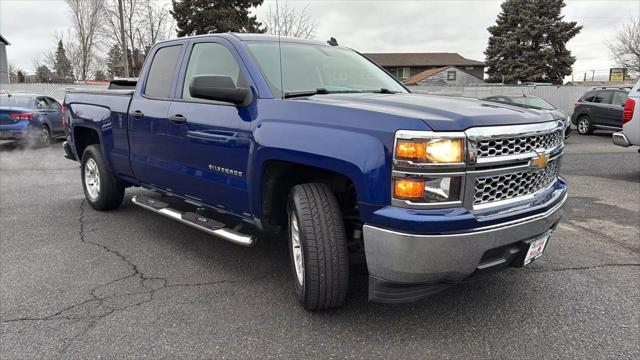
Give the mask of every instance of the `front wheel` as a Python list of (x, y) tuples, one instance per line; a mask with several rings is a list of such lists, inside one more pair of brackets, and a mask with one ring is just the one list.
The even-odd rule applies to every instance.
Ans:
[(109, 210), (117, 208), (123, 201), (125, 189), (124, 185), (116, 180), (107, 170), (105, 161), (98, 145), (91, 145), (86, 148), (82, 156), (81, 175), (85, 196), (90, 205), (97, 210)]
[(346, 236), (341, 212), (335, 196), (325, 184), (312, 183), (295, 186), (290, 192), (288, 205), (289, 239), (290, 258), (296, 292), (298, 300), (307, 310), (319, 310), (338, 307), (342, 305), (345, 299), (348, 287), (349, 271), (349, 263)]
[(585, 116), (583, 116), (578, 119), (577, 126), (578, 132), (582, 135), (588, 135), (592, 133), (593, 132), (593, 128), (589, 117)]

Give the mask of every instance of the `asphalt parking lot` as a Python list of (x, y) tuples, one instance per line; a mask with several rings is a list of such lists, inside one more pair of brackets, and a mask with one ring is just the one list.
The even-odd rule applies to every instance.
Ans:
[(358, 273), (351, 278), (352, 290), (345, 308), (321, 313), (306, 313), (295, 301), (285, 242), (268, 239), (249, 249), (233, 245), (133, 206), (129, 197), (144, 190), (128, 189), (124, 205), (117, 211), (98, 213), (85, 203), (77, 163), (62, 158), (61, 143), (45, 149), (20, 149), (7, 142), (0, 145), (0, 359), (65, 358), (366, 358), (459, 358), (463, 359), (552, 358), (639, 359), (640, 351), (640, 153), (612, 145), (609, 133), (586, 137), (575, 134), (569, 139), (562, 173), (571, 186), (566, 213), (544, 256), (528, 268), (508, 270), (481, 281), (461, 285), (415, 304), (387, 305), (367, 302), (366, 276)]

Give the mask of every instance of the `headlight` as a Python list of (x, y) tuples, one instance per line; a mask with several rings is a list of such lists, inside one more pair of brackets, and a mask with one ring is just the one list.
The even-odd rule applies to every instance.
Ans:
[(394, 198), (401, 200), (406, 200), (419, 203), (434, 203), (453, 202), (460, 201), (462, 178), (458, 176), (453, 177), (449, 176), (432, 176), (419, 178), (394, 178)]
[(396, 143), (395, 156), (396, 160), (405, 160), (423, 163), (443, 164), (462, 163), (464, 160), (464, 139), (443, 139), (435, 138), (433, 139), (398, 139)]

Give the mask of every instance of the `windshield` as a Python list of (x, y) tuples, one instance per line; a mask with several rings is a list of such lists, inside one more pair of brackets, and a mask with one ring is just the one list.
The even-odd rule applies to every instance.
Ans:
[(513, 102), (530, 107), (538, 109), (551, 110), (555, 110), (555, 107), (546, 101), (540, 98), (536, 97), (519, 97), (517, 98), (512, 98)]
[(33, 108), (34, 100), (32, 97), (26, 96), (13, 95), (11, 96), (0, 96), (0, 106), (5, 107), (31, 108)]
[[(277, 42), (247, 42), (247, 46), (254, 59), (259, 65), (275, 97), (281, 97), (283, 88), (285, 95), (300, 92), (312, 92), (321, 89), (318, 93), (365, 92), (392, 92), (408, 92), (396, 80), (361, 55), (354, 51), (342, 48), (308, 44), (290, 43), (282, 42), (280, 51)], [(279, 55), (281, 51), (282, 57), (282, 88), (281, 83)]]

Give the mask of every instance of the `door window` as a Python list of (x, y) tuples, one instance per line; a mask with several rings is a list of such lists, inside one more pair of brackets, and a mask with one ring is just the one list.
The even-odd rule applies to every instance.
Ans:
[(605, 104), (610, 103), (611, 99), (611, 92), (609, 91), (599, 91), (594, 95), (592, 103), (600, 103)]
[(144, 94), (150, 97), (157, 98), (168, 98), (171, 91), (171, 85), (181, 48), (181, 46), (168, 46), (160, 49), (156, 52), (151, 65), (147, 79)]
[(49, 105), (44, 97), (40, 97), (36, 99), (36, 108), (40, 110), (48, 109)]
[(46, 98), (49, 103), (49, 109), (57, 111), (59, 111), (61, 110), (61, 106), (55, 99), (51, 98)]
[(612, 105), (624, 106), (627, 98), (627, 93), (620, 91), (615, 91), (613, 95)]
[(185, 79), (183, 86), (182, 98), (189, 100), (199, 100), (191, 97), (189, 89), (189, 85), (194, 77), (204, 75), (211, 75), (226, 76), (232, 79), (235, 86), (247, 84), (242, 76), (239, 66), (228, 49), (222, 45), (217, 43), (196, 43), (193, 47), (187, 68)]

